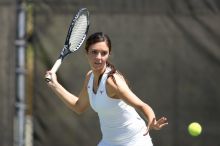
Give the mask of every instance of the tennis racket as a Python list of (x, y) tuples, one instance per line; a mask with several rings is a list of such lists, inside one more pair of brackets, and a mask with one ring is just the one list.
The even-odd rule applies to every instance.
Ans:
[[(81, 8), (83, 9), (80, 9), (72, 20), (70, 25), (68, 31), (65, 42), (64, 46), (58, 58), (54, 64), (51, 70), (52, 73), (56, 73), (62, 63), (63, 59), (69, 54), (74, 52), (79, 49), (86, 37), (88, 32), (89, 26), (89, 11), (85, 8)], [(47, 82), (51, 81), (51, 77), (48, 73), (48, 75), (46, 75), (45, 79)]]

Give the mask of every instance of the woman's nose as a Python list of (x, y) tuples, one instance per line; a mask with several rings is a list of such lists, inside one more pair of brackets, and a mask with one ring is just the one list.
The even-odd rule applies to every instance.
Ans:
[(96, 57), (97, 59), (101, 59), (101, 53), (97, 53)]

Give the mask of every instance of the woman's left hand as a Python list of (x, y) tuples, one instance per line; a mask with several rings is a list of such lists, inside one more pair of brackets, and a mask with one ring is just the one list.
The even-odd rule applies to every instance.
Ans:
[(161, 118), (158, 120), (157, 121), (155, 117), (151, 123), (150, 122), (147, 128), (147, 132), (143, 135), (147, 135), (149, 132), (149, 130), (154, 129), (155, 130), (159, 130), (168, 124), (167, 118), (163, 117)]

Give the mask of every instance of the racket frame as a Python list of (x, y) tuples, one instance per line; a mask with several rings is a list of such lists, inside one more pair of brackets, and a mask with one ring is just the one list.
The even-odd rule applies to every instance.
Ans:
[[(63, 60), (67, 55), (76, 51), (80, 48), (84, 41), (87, 35), (89, 28), (90, 24), (89, 19), (89, 10), (88, 12), (87, 8), (81, 8), (77, 13), (73, 19), (72, 20), (68, 30), (66, 38), (63, 49), (62, 50), (60, 53), (59, 57), (58, 58), (54, 64), (50, 71), (53, 73), (56, 73), (62, 63)], [(82, 39), (75, 49), (71, 50), (69, 49), (70, 43), (69, 45), (69, 41), (72, 31), (72, 30), (74, 27), (76, 22), (81, 15), (82, 13), (86, 13), (87, 17), (87, 27)], [(51, 81), (51, 75), (46, 75), (45, 79), (47, 82)]]

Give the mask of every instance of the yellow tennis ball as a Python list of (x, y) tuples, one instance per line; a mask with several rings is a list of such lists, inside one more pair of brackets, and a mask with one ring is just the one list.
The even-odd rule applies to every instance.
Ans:
[(188, 127), (188, 131), (191, 136), (199, 136), (201, 134), (202, 130), (202, 128), (200, 124), (196, 122), (191, 122), (193, 123), (190, 123)]

